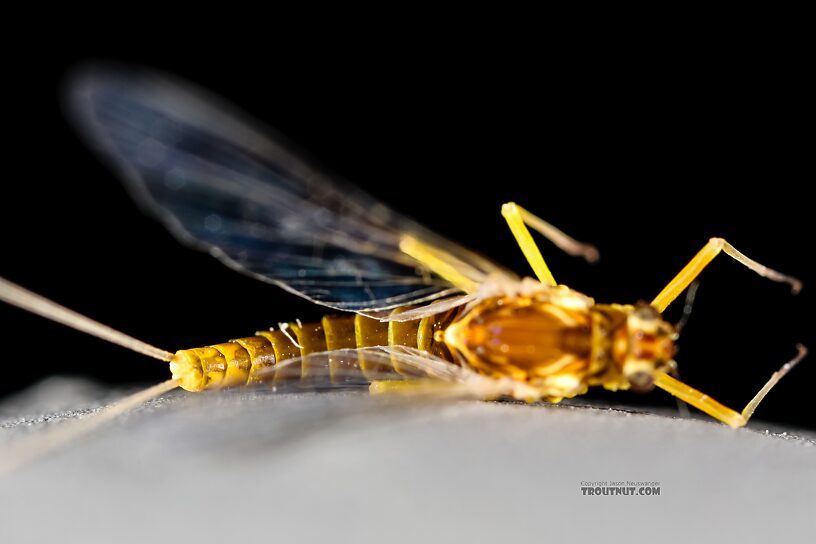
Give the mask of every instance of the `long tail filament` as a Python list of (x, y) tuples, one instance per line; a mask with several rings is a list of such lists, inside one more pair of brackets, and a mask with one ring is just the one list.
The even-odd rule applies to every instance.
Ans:
[(132, 337), (71, 310), (0, 277), (0, 300), (43, 317), (118, 345), (153, 358), (168, 362), (173, 358), (173, 354)]

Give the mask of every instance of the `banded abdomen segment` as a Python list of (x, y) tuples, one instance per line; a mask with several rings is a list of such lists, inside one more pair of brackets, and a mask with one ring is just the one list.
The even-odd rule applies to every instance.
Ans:
[[(397, 345), (416, 347), (447, 359), (452, 359), (443, 342), (437, 340), (436, 332), (444, 330), (456, 317), (456, 310), (416, 320), (403, 322), (394, 321), (384, 322), (358, 315), (325, 316), (319, 323), (288, 323), (278, 330), (260, 331), (255, 335), (210, 346), (181, 350), (175, 354), (170, 366), (174, 378), (179, 380), (181, 388), (191, 391), (240, 386), (254, 383), (304, 381), (339, 383), (363, 382), (385, 372), (400, 372), (399, 364), (394, 360), (391, 367), (385, 368), (382, 362), (367, 361), (363, 355), (357, 358), (340, 355), (327, 357), (327, 362), (317, 367), (305, 360), (298, 365), (286, 365), (284, 370), (276, 368), (278, 362), (315, 353), (350, 348)], [(405, 311), (401, 307), (394, 312)]]

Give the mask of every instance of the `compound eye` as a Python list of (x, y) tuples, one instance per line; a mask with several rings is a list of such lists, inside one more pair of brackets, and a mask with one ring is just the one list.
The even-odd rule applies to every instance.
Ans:
[(660, 315), (655, 308), (648, 304), (641, 302), (635, 310), (634, 315), (638, 318), (646, 321), (653, 320), (657, 319)]
[(653, 389), (654, 385), (654, 380), (652, 375), (649, 372), (642, 371), (636, 372), (627, 377), (633, 391), (640, 393), (647, 392)]

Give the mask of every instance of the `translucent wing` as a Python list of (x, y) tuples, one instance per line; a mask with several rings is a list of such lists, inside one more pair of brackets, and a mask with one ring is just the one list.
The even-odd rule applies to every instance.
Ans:
[[(282, 361), (274, 368), (269, 369), (264, 381), (258, 388), (270, 388), (277, 392), (322, 391), (366, 387), (372, 382), (383, 380), (372, 391), (398, 398), (396, 402), (378, 405), (374, 412), (369, 404), (342, 405), (340, 411), (334, 403), (330, 412), (312, 414), (298, 410), (298, 418), (288, 418), (272, 430), (278, 430), (273, 440), (280, 445), (307, 431), (312, 433), (318, 425), (326, 425), (356, 415), (367, 415), (414, 406), (416, 402), (442, 402), (458, 399), (490, 399), (512, 394), (514, 387), (524, 387), (508, 379), (499, 380), (486, 377), (417, 349), (398, 346), (383, 346), (355, 349), (344, 349), (310, 354), (306, 356)], [(176, 380), (169, 380), (155, 386), (139, 391), (112, 404), (95, 410), (95, 414), (82, 418), (60, 415), (52, 419), (68, 419), (65, 423), (54, 426), (0, 448), (0, 476), (75, 441), (109, 423), (119, 416), (176, 387)], [(225, 415), (234, 419), (235, 411), (226, 406), (223, 391), (219, 393), (218, 409), (213, 412), (211, 404), (206, 404), (206, 393), (184, 397), (186, 403), (196, 403), (195, 414), (207, 414), (207, 424), (212, 425), (213, 419)], [(247, 409), (261, 410), (268, 414), (269, 404), (240, 403), (241, 421), (252, 421), (254, 416), (247, 417)], [(231, 391), (241, 399), (266, 392), (240, 387)], [(185, 418), (185, 428), (200, 428)], [(270, 433), (269, 426), (265, 426), (260, 432)], [(231, 419), (227, 427), (236, 423)], [(241, 449), (245, 445), (238, 440)]]
[(280, 391), (305, 390), (322, 390), (344, 388), (366, 387), (373, 383), (377, 385), (372, 391), (376, 393), (397, 393), (413, 397), (458, 398), (488, 399), (512, 394), (515, 388), (524, 386), (508, 379), (499, 380), (480, 375), (468, 368), (459, 366), (419, 349), (403, 346), (377, 346), (362, 348), (353, 348), (314, 353), (305, 356), (285, 360), (265, 371), (262, 387), (269, 385)]
[(431, 301), (461, 291), (451, 283), (431, 273), (399, 249), (406, 235), (427, 245), (464, 276), (480, 285), (490, 273), (513, 277), (511, 273), (464, 248), (431, 233), (357, 189), (326, 177), (295, 156), (271, 132), (258, 130), (230, 107), (199, 91), (156, 74), (97, 69), (82, 73), (71, 86), (70, 109), (87, 136), (114, 164), (139, 202), (163, 221), (177, 237), (189, 245), (206, 250), (230, 266), (328, 307), (352, 311), (380, 311), (403, 305)]
[[(396, 394), (408, 401), (424, 400), (479, 399), (495, 398), (512, 392), (511, 381), (491, 379), (414, 348), (395, 346), (383, 346), (357, 349), (344, 349), (310, 354), (306, 356), (282, 361), (263, 376), (266, 381), (257, 387), (271, 388), (278, 392), (288, 392), (359, 388), (379, 380), (384, 381), (376, 392)], [(170, 380), (135, 393), (99, 410), (95, 415), (60, 425), (0, 449), (0, 475), (18, 468), (22, 465), (74, 441), (147, 401), (177, 387), (177, 380)], [(295, 422), (299, 428), (314, 428), (317, 421), (310, 421), (309, 426), (301, 420)], [(352, 413), (341, 414), (333, 410), (332, 417), (348, 416)], [(246, 389), (240, 388), (241, 394), (245, 395)], [(392, 406), (399, 409), (401, 404)]]

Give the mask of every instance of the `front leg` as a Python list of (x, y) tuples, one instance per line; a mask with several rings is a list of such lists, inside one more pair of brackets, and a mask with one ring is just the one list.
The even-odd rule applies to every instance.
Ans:
[(737, 428), (745, 426), (759, 404), (778, 381), (806, 356), (808, 350), (803, 346), (799, 344), (797, 356), (779, 369), (744, 408), (741, 413), (723, 405), (707, 395), (664, 373), (658, 372), (655, 377), (655, 385), (666, 391), (679, 399), (688, 403), (733, 428)]
[(749, 258), (737, 250), (723, 238), (711, 238), (707, 244), (698, 253), (657, 296), (650, 304), (661, 313), (676, 299), (716, 256), (723, 252), (748, 268), (762, 276), (774, 281), (787, 283), (791, 285), (793, 294), (797, 294), (801, 290), (802, 284), (800, 280), (773, 270)]

